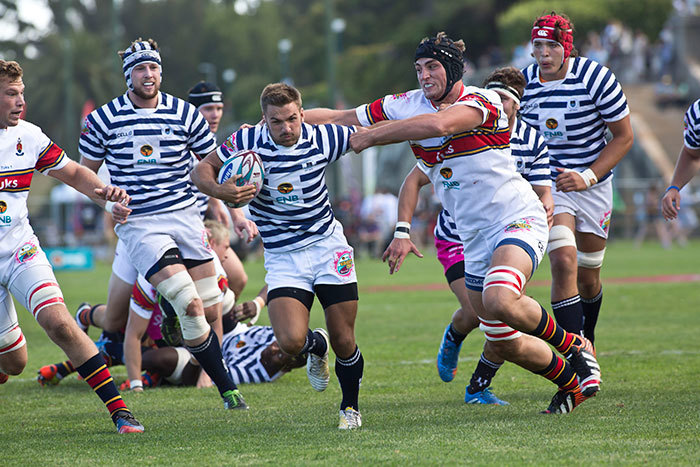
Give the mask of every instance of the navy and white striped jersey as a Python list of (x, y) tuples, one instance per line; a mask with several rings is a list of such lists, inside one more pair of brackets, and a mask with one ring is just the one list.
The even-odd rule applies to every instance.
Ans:
[(688, 109), (684, 117), (684, 145), (690, 149), (695, 150), (700, 149), (700, 99), (694, 102)]
[[(547, 142), (549, 152), (552, 180), (558, 175), (557, 167), (581, 171), (588, 167), (595, 161), (606, 144), (606, 123), (618, 121), (630, 114), (626, 98), (616, 77), (608, 68), (584, 57), (575, 57), (569, 61), (569, 70), (563, 80), (542, 83), (539, 78), (539, 66), (535, 63), (522, 70), (528, 83), (521, 104), (521, 116), (524, 121), (537, 128)], [(600, 178), (601, 181), (611, 176), (611, 172)]]
[(261, 352), (276, 340), (271, 326), (254, 326), (250, 327), (240, 323), (237, 327), (223, 336), (222, 345), (222, 355), (229, 373), (235, 384), (248, 383), (256, 383), (271, 382), (283, 373), (270, 376), (261, 363)]
[(551, 186), (550, 171), (550, 165), (548, 148), (542, 136), (537, 130), (520, 119), (516, 119), (514, 127), (510, 137), (511, 153), (515, 160), (516, 169), (532, 186)]
[(79, 142), (80, 155), (88, 159), (106, 161), (113, 184), (126, 190), (132, 198), (130, 205), (132, 217), (182, 209), (193, 204), (195, 199), (190, 179), (191, 151), (202, 156), (217, 148), (214, 136), (210, 133), (207, 122), (194, 106), (185, 101), (165, 93), (160, 92), (157, 108), (135, 108), (125, 93), (90, 113), (85, 119)]
[(321, 125), (310, 125), (303, 122), (299, 141), (292, 147), (279, 146), (272, 140), (266, 124), (240, 130), (230, 136), (219, 148), (217, 152), (222, 162), (241, 150), (251, 150), (258, 153), (263, 163), (265, 177), (263, 186), (258, 196), (249, 203), (251, 218), (258, 227), (266, 251), (284, 252), (299, 249), (320, 241), (333, 233), (335, 220), (331, 207), (325, 176), (327, 166), (338, 159), (349, 150), (349, 136), (355, 131), (354, 127), (329, 124)]
[[(510, 141), (511, 153), (514, 158), (517, 171), (533, 186), (551, 186), (548, 149), (541, 135), (533, 127), (517, 118), (513, 130), (510, 135)], [(434, 231), (434, 235), (437, 239), (454, 243), (461, 243), (454, 221), (449, 212), (443, 209), (438, 215)]]

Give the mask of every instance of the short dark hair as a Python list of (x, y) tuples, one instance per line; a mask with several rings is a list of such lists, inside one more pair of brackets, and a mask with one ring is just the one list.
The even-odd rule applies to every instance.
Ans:
[(296, 103), (301, 109), (302, 103), (301, 94), (296, 88), (285, 83), (273, 83), (267, 85), (263, 90), (260, 97), (260, 103), (263, 114), (269, 104), (277, 107), (281, 107), (291, 103)]
[(510, 66), (499, 68), (490, 73), (484, 81), (482, 86), (485, 87), (492, 82), (500, 82), (515, 89), (518, 93), (518, 97), (522, 98), (527, 83), (525, 78), (521, 71), (514, 67)]
[(21, 79), (23, 75), (23, 71), (20, 65), (15, 61), (6, 61), (0, 59), (0, 80), (7, 80), (8, 82), (12, 82), (17, 81)]

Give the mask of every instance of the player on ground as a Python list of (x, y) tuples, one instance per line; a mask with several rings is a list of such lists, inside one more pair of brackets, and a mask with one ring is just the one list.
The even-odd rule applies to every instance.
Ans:
[[(243, 409), (248, 408), (222, 362), (219, 339), (210, 325), (221, 316), (221, 298), (206, 232), (197, 208), (189, 177), (191, 151), (202, 156), (215, 148), (215, 142), (202, 115), (189, 103), (160, 91), (162, 67), (156, 41), (138, 39), (120, 55), (128, 89), (126, 93), (90, 113), (85, 121), (79, 145), (83, 163), (96, 172), (105, 160), (113, 182), (134, 192), (130, 222), (116, 226), (115, 230), (136, 270), (145, 277), (173, 307), (179, 318), (186, 345), (215, 383), (227, 409)], [(235, 226), (239, 230), (246, 230), (253, 236), (255, 227), (242, 217)]]
[[(587, 58), (578, 56), (573, 44), (573, 26), (568, 18), (553, 13), (536, 19), (531, 34), (535, 63), (522, 70), (528, 82), (521, 104), (521, 119), (539, 130), (547, 142), (554, 185), (553, 194), (555, 207), (554, 224), (550, 232), (548, 249), (552, 279), (551, 299), (553, 311), (558, 323), (571, 332), (585, 335), (593, 343), (595, 339), (594, 332), (602, 301), (602, 284), (600, 278), (612, 210), (612, 170), (632, 146), (633, 136), (626, 98), (613, 73), (605, 67)], [(612, 139), (606, 143), (606, 129), (612, 133)]]
[[(583, 338), (562, 329), (537, 302), (521, 293), (544, 253), (548, 232), (547, 218), (541, 203), (530, 186), (515, 170), (509, 148), (508, 122), (498, 94), (491, 90), (464, 86), (462, 82), (464, 42), (453, 41), (442, 32), (435, 37), (422, 39), (416, 51), (414, 64), (421, 89), (385, 97), (351, 111), (318, 110), (317, 118), (369, 125), (381, 121), (385, 124), (359, 130), (351, 136), (351, 147), (357, 152), (371, 146), (410, 140), (412, 149), (419, 162), (409, 176), (420, 176), (425, 184), (430, 180), (443, 205), (454, 217), (456, 228), (463, 245), (466, 283), (470, 303), (478, 315), (489, 346), (502, 357), (552, 381), (559, 387), (547, 412), (570, 412), (583, 397), (595, 394), (600, 389), (600, 371), (589, 343)], [(402, 250), (401, 257), (388, 256), (390, 270), (411, 250), (410, 240)], [(550, 343), (570, 361), (571, 365), (553, 352), (543, 341)]]
[[(517, 118), (520, 99), (526, 83), (520, 71), (512, 67), (505, 67), (494, 71), (484, 80), (484, 88), (493, 90), (499, 94), (509, 122), (511, 152), (515, 160), (517, 170), (532, 186), (546, 210), (550, 223), (553, 210), (549, 173), (549, 162), (546, 145), (541, 137), (534, 129)], [(453, 315), (451, 323), (446, 327), (437, 357), (437, 367), (441, 379), (446, 382), (452, 381), (456, 373), (459, 353), (463, 341), (470, 332), (479, 326), (478, 317), (469, 303), (464, 277), (464, 260), (462, 245), (453, 220), (449, 213), (443, 209), (438, 216), (434, 233), (437, 256), (444, 268), (446, 278), (451, 289), (462, 305)], [(495, 354), (482, 354), (465, 392), (465, 403), (507, 404), (492, 394), (489, 388), (492, 378), (504, 361)], [(404, 207), (409, 200), (416, 200), (421, 187), (417, 182), (420, 177), (407, 177), (401, 189), (399, 207), (399, 217), (404, 228), (410, 228), (410, 218), (403, 220), (402, 211), (413, 212), (416, 207)], [(409, 238), (408, 233), (396, 232), (397, 238)], [(393, 254), (391, 245), (385, 253), (384, 259)], [(398, 271), (402, 263), (397, 263), (393, 271)]]
[[(349, 150), (349, 136), (355, 128), (332, 125), (311, 126), (305, 123), (300, 94), (295, 88), (282, 83), (267, 85), (260, 96), (264, 123), (237, 131), (215, 152), (211, 153), (195, 167), (192, 178), (202, 191), (225, 201), (237, 203), (242, 198), (232, 184), (218, 185), (216, 176), (224, 161), (239, 150), (250, 149), (260, 154), (266, 175), (262, 191), (249, 205), (252, 218), (258, 224), (263, 242), (268, 293), (268, 313), (280, 347), (286, 353), (295, 356), (308, 353), (307, 374), (313, 388), (318, 391), (324, 391), (329, 381), (328, 353), (329, 339), (336, 356), (335, 371), (342, 390), (339, 429), (353, 429), (361, 426), (358, 398), (364, 363), (362, 355), (355, 342), (354, 327), (357, 310), (358, 292), (352, 249), (345, 239), (342, 226), (333, 216), (325, 182), (325, 168)], [(309, 329), (309, 316), (315, 294), (324, 309), (328, 333), (320, 328), (313, 331)]]
[(662, 200), (662, 205), (661, 209), (665, 219), (670, 220), (677, 218), (680, 207), (681, 197), (679, 191), (700, 171), (700, 99), (692, 104), (688, 109), (684, 117), (684, 145), (679, 156), (671, 181), (671, 185), (667, 188)]
[(131, 211), (126, 205), (130, 198), (123, 189), (102, 183), (96, 175), (73, 161), (36, 126), (19, 118), (25, 104), (24, 96), (23, 71), (17, 62), (0, 60), (0, 154), (2, 169), (0, 173), (0, 282), (0, 383), (7, 381), (7, 375), (18, 375), (23, 371), (28, 358), (25, 338), (19, 326), (12, 296), (30, 312), (54, 343), (58, 345), (75, 364), (76, 369), (105, 404), (119, 433), (143, 432), (144, 428), (132, 415), (126, 406), (93, 342), (79, 329), (65, 307), (62, 294), (49, 263), (28, 221), (27, 200), (34, 169), (71, 186), (111, 212), (115, 222), (124, 223)]

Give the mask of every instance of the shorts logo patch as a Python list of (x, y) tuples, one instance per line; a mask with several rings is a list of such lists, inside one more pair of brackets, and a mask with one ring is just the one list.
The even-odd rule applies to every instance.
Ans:
[(608, 211), (603, 214), (603, 218), (600, 220), (599, 224), (605, 233), (608, 233), (611, 217), (611, 211)]
[(153, 154), (153, 150), (152, 146), (148, 145), (142, 145), (140, 149), (140, 153), (145, 157), (151, 156)]
[(348, 250), (345, 250), (340, 252), (335, 253), (336, 257), (334, 261), (334, 267), (337, 273), (342, 276), (347, 276), (351, 274), (353, 270), (354, 266), (352, 252)]
[(550, 118), (546, 120), (545, 124), (548, 129), (555, 129), (558, 127), (558, 123), (556, 119), (552, 118)]
[(278, 191), (283, 194), (287, 194), (294, 190), (294, 186), (290, 183), (284, 182), (286, 183), (281, 183), (277, 188)]
[(532, 228), (532, 222), (534, 218), (530, 217), (522, 218), (516, 221), (511, 223), (505, 228), (504, 232), (509, 233), (515, 232), (530, 231)]
[(18, 263), (24, 263), (30, 261), (35, 258), (38, 251), (38, 247), (34, 243), (30, 242), (26, 242), (18, 249), (15, 256)]
[(446, 167), (439, 170), (440, 174), (444, 179), (449, 179), (452, 177), (453, 173), (452, 169)]
[(201, 239), (203, 247), (204, 246), (207, 251), (212, 251), (211, 246), (209, 242), (207, 233), (206, 229), (203, 229)]

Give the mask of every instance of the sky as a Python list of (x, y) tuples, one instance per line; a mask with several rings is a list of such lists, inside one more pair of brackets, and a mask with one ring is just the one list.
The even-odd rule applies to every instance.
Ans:
[[(32, 23), (40, 31), (46, 31), (51, 21), (52, 15), (51, 11), (47, 5), (45, 0), (17, 0), (18, 10), (20, 18), (24, 21)], [(18, 30), (14, 21), (6, 21), (0, 18), (0, 40), (5, 40), (11, 38), (17, 34)]]

